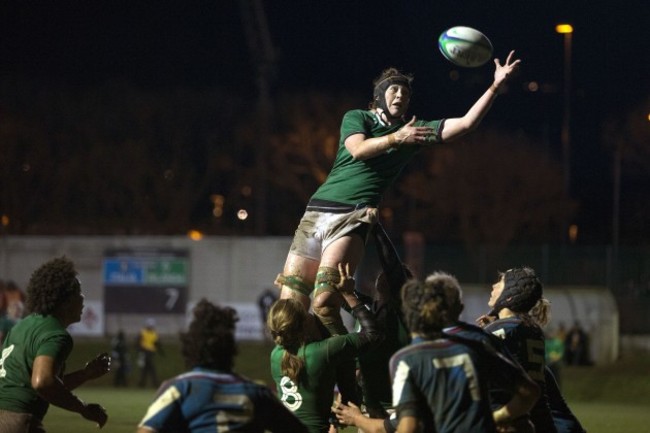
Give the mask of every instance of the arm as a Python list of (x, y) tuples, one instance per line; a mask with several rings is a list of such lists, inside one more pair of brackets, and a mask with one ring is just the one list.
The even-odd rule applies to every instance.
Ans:
[(354, 292), (355, 283), (353, 278), (350, 274), (349, 263), (344, 266), (339, 262), (338, 267), (341, 278), (340, 282), (336, 286), (338, 293), (340, 293), (352, 311), (352, 313), (359, 323), (361, 327), (360, 336), (360, 340), (365, 344), (378, 342), (383, 336), (376, 325), (375, 319), (373, 315), (362, 301), (358, 299)]
[(414, 126), (416, 120), (415, 115), (408, 123), (403, 126), (396, 132), (379, 137), (367, 137), (360, 133), (349, 136), (344, 143), (346, 148), (355, 159), (360, 160), (368, 159), (379, 155), (396, 148), (403, 144), (421, 144), (425, 143), (427, 138), (434, 132), (432, 128), (424, 126)]
[(65, 375), (64, 376), (62, 381), (67, 389), (73, 390), (89, 380), (92, 380), (101, 377), (110, 371), (111, 357), (105, 352), (98, 355), (86, 364), (83, 369), (78, 370)]
[(539, 387), (529, 378), (523, 378), (518, 380), (514, 395), (510, 401), (505, 405), (493, 412), (493, 416), (495, 423), (500, 424), (511, 422), (520, 417), (529, 413), (539, 397), (540, 393)]
[(447, 118), (442, 134), (442, 141), (451, 141), (475, 129), (480, 123), (489, 110), (501, 87), (515, 69), (517, 69), (521, 61), (519, 59), (513, 60), (514, 51), (510, 51), (505, 63), (502, 66), (498, 58), (494, 59), (495, 66), (494, 81), (488, 90), (480, 97), (463, 117), (457, 118)]
[[(496, 352), (495, 353), (501, 366), (492, 366), (493, 371), (497, 371), (504, 376), (500, 383), (512, 392), (513, 395), (510, 401), (500, 408), (493, 412), (493, 416), (495, 423), (500, 424), (509, 423), (529, 413), (537, 401), (540, 396), (540, 387), (533, 381), (519, 364), (502, 353)], [(490, 351), (494, 348), (486, 345), (484, 347)], [(508, 378), (513, 378), (512, 384), (508, 384)]]
[(373, 227), (372, 232), (375, 238), (379, 259), (393, 298), (399, 300), (401, 288), (407, 280), (408, 276), (405, 271), (403, 262), (401, 261), (393, 244), (383, 228), (378, 221)]
[(416, 417), (410, 416), (405, 416), (400, 418), (397, 431), (399, 433), (414, 433), (419, 432), (418, 421)]
[(331, 408), (340, 422), (348, 426), (355, 426), (367, 433), (386, 433), (383, 419), (370, 418), (364, 415), (363, 414), (358, 406), (351, 402), (347, 405), (340, 402), (336, 407)]
[(69, 411), (78, 413), (88, 420), (96, 422), (100, 428), (107, 422), (107, 415), (103, 407), (97, 404), (86, 404), (69, 390), (55, 372), (58, 370), (53, 357), (43, 355), (39, 355), (34, 360), (32, 372), (31, 384), (34, 390), (44, 399), (50, 403), (61, 408)]

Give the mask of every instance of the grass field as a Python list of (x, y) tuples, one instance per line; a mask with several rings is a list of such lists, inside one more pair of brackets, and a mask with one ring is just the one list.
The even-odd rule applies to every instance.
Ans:
[[(629, 356), (610, 366), (565, 368), (562, 373), (563, 391), (566, 399), (589, 433), (635, 433), (650, 432), (649, 420), (650, 394), (650, 354), (638, 354)], [(133, 433), (139, 420), (143, 415), (154, 394), (154, 389), (141, 389), (134, 387), (117, 389), (110, 386), (111, 380), (110, 375), (79, 389), (77, 393), (87, 402), (100, 402), (109, 412), (109, 421), (102, 431), (114, 433)], [(236, 365), (237, 371), (251, 378), (271, 383), (268, 366), (268, 356), (271, 346), (267, 344), (251, 344), (242, 344)], [(49, 433), (71, 433), (97, 431), (92, 424), (75, 414), (52, 407), (45, 420), (45, 427)], [(69, 369), (79, 368), (87, 357), (99, 350), (106, 350), (106, 342), (81, 341), (76, 344), (74, 352), (68, 363)], [(171, 343), (167, 343), (166, 357), (159, 359), (158, 365), (162, 377), (169, 377), (178, 373), (182, 363), (177, 348)], [(344, 433), (352, 433), (353, 429), (346, 429)], [(137, 379), (134, 371), (131, 380)]]

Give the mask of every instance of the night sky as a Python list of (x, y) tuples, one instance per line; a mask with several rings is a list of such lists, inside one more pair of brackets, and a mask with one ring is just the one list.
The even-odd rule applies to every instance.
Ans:
[[(648, 100), (650, 7), (646, 1), (562, 0), (504, 0), (444, 1), (404, 0), (393, 2), (342, 0), (276, 0), (263, 2), (276, 57), (273, 92), (306, 89), (344, 91), (369, 100), (372, 80), (385, 67), (394, 66), (415, 75), (412, 111), (423, 119), (462, 115), (472, 101), (488, 87), (494, 66), (490, 63), (477, 69), (459, 69), (461, 81), (478, 83), (469, 89), (447, 79), (455, 68), (439, 54), (436, 43), (439, 33), (455, 24), (475, 27), (491, 38), (497, 56), (503, 59), (512, 48), (524, 62), (509, 94), (500, 97), (488, 121), (547, 138), (556, 146), (562, 117), (563, 37), (553, 30), (562, 21), (573, 24), (572, 103), (572, 194), (582, 202), (581, 217), (593, 225), (609, 226), (611, 213), (611, 159), (600, 140), (600, 125), (608, 118)], [(166, 88), (180, 85), (202, 87), (222, 85), (248, 93), (255, 92), (255, 69), (247, 45), (239, 2), (231, 0), (205, 1), (9, 1), (0, 4), (0, 74), (75, 85), (91, 85), (113, 79), (124, 79), (147, 88)], [(549, 94), (524, 92), (524, 85), (532, 80), (553, 89)], [(647, 178), (629, 180), (639, 197), (650, 198), (643, 183)]]

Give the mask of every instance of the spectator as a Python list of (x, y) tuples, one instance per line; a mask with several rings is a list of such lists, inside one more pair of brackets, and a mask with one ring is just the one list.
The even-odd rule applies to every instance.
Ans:
[(42, 422), (50, 404), (77, 413), (101, 427), (107, 422), (106, 410), (98, 404), (82, 402), (72, 391), (87, 381), (97, 378), (107, 373), (110, 368), (110, 356), (103, 352), (87, 363), (83, 369), (64, 374), (65, 363), (73, 347), (73, 339), (65, 328), (80, 321), (84, 303), (84, 298), (73, 262), (65, 257), (49, 260), (34, 271), (27, 286), (26, 307), (30, 314), (11, 329), (2, 345), (2, 359), (0, 363), (0, 433), (24, 433), (45, 432)]
[(154, 318), (147, 318), (145, 325), (140, 331), (138, 336), (137, 345), (138, 356), (137, 360), (140, 371), (140, 377), (138, 385), (145, 388), (149, 379), (152, 385), (157, 388), (160, 384), (158, 378), (155, 362), (155, 358), (157, 354), (164, 354), (159, 338), (159, 336), (155, 328), (156, 323)]
[(125, 334), (123, 330), (119, 330), (116, 336), (113, 338), (111, 346), (112, 363), (114, 372), (114, 379), (113, 383), (115, 387), (124, 387), (128, 386), (128, 375), (130, 371), (130, 362), (127, 344)]
[(24, 312), (24, 303), (20, 300), (13, 300), (7, 305), (7, 309), (5, 314), (0, 318), (0, 345), (3, 341), (8, 333), (18, 321), (22, 319)]
[(568, 332), (565, 339), (565, 350), (566, 357), (565, 357), (567, 365), (580, 366), (589, 365), (591, 364), (588, 353), (588, 339), (587, 335), (580, 325), (579, 321), (575, 321), (572, 327)]
[[(272, 290), (267, 288), (262, 292), (258, 298), (258, 305), (260, 312), (262, 324), (266, 324), (268, 316), (270, 309), (273, 304), (278, 298), (277, 290)], [(268, 336), (266, 332), (265, 335)]]
[(545, 340), (545, 352), (547, 365), (553, 374), (559, 386), (561, 385), (561, 375), (562, 365), (565, 354), (565, 342), (560, 330), (550, 333)]

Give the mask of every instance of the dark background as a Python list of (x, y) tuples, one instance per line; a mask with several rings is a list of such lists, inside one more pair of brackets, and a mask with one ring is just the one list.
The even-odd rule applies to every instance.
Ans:
[[(478, 28), (492, 40), (496, 57), (504, 58), (511, 48), (524, 61), (510, 93), (499, 100), (486, 121), (547, 139), (550, 153), (560, 159), (559, 136), (562, 119), (562, 85), (564, 66), (563, 36), (555, 33), (555, 25), (563, 21), (573, 24), (571, 179), (571, 196), (581, 203), (577, 220), (595, 243), (610, 241), (612, 202), (611, 151), (603, 140), (600, 126), (609, 118), (618, 116), (648, 101), (648, 19), (650, 6), (644, 1), (495, 1), (411, 1), (389, 2), (341, 0), (262, 1), (274, 54), (271, 95), (303, 89), (343, 91), (360, 98), (371, 96), (371, 81), (385, 66), (394, 66), (415, 74), (413, 112), (423, 119), (461, 114), (489, 84), (494, 65), (489, 64), (476, 69), (457, 69), (439, 54), (436, 42), (441, 31), (458, 24)], [(91, 87), (112, 80), (123, 80), (154, 91), (186, 86), (199, 89), (221, 86), (251, 97), (257, 93), (255, 63), (245, 36), (241, 2), (229, 0), (211, 1), (10, 1), (0, 4), (0, 73), (4, 77), (21, 77), (43, 84)], [(623, 173), (622, 214), (635, 211), (638, 219), (648, 216), (642, 210), (625, 208), (625, 203), (650, 202), (649, 167)], [(524, 91), (528, 82), (536, 82), (545, 90), (533, 93)], [(450, 82), (449, 73), (456, 69), (462, 79)], [(229, 100), (222, 100), (223, 110), (229, 110)]]

